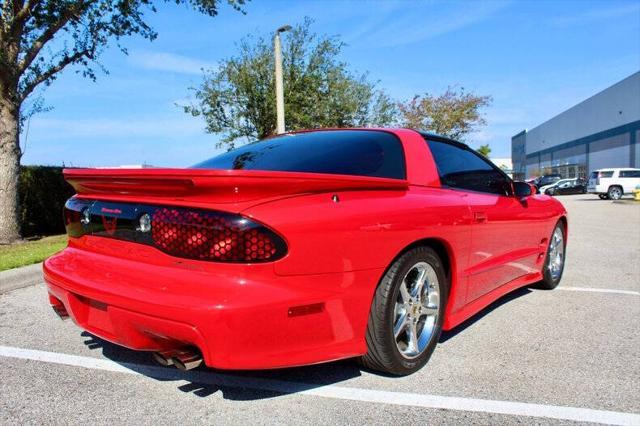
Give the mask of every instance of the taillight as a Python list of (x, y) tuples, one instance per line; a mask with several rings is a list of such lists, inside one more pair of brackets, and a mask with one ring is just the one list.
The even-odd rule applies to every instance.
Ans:
[(274, 261), (283, 257), (288, 250), (284, 239), (267, 227), (241, 215), (217, 211), (127, 203), (116, 203), (104, 201), (78, 199), (73, 197), (65, 203), (64, 216), (66, 229), (69, 236), (78, 237), (88, 234), (95, 236), (124, 240), (152, 246), (170, 255), (177, 257), (208, 261), (253, 263)]
[(277, 260), (286, 254), (286, 244), (283, 239), (270, 229), (243, 216), (221, 212), (196, 210), (168, 207), (158, 207), (153, 211), (151, 223), (151, 232), (153, 245), (172, 256), (201, 260), (228, 262), (264, 262)]
[(66, 231), (69, 236), (74, 237), (79, 237), (89, 232), (89, 209), (92, 201), (78, 199), (72, 196), (65, 204), (63, 212)]

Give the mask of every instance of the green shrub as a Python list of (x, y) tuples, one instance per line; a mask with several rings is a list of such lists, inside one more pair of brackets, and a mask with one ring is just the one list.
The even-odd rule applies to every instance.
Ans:
[(19, 185), (21, 232), (24, 237), (60, 234), (65, 232), (63, 217), (63, 208), (65, 201), (74, 194), (73, 188), (63, 180), (62, 167), (38, 166), (22, 166)]

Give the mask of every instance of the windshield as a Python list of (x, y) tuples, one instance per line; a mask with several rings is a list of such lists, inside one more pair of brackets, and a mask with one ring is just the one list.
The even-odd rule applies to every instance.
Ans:
[(332, 130), (283, 135), (248, 144), (195, 165), (191, 168), (281, 171), (353, 175), (402, 179), (406, 178), (404, 154), (401, 143), (395, 135), (381, 131), (357, 130)]

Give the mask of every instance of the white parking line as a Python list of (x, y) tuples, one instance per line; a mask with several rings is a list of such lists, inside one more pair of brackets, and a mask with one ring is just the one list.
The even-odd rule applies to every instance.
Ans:
[(560, 286), (555, 289), (558, 290), (570, 291), (585, 292), (608, 293), (640, 296), (640, 292), (636, 291), (626, 290), (613, 289), (603, 288), (592, 288), (582, 287), (564, 286)]
[(144, 365), (124, 363), (120, 364), (110, 360), (5, 346), (0, 346), (0, 356), (17, 359), (30, 360), (63, 365), (137, 375), (142, 375), (165, 380), (180, 380), (213, 385), (269, 391), (287, 394), (292, 393), (337, 399), (427, 408), (549, 418), (555, 419), (623, 425), (640, 425), (640, 414), (572, 407), (516, 402), (444, 396), (353, 388), (333, 385), (323, 385), (258, 378), (250, 378), (204, 371), (192, 371), (184, 372), (174, 369)]

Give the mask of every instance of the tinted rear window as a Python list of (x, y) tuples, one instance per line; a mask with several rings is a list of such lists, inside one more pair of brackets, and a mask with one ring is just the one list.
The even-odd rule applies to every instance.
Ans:
[(401, 143), (397, 137), (387, 132), (362, 130), (335, 130), (303, 133), (274, 137), (246, 145), (192, 166), (193, 168), (279, 171), (353, 175), (402, 179), (406, 177), (404, 153)]

